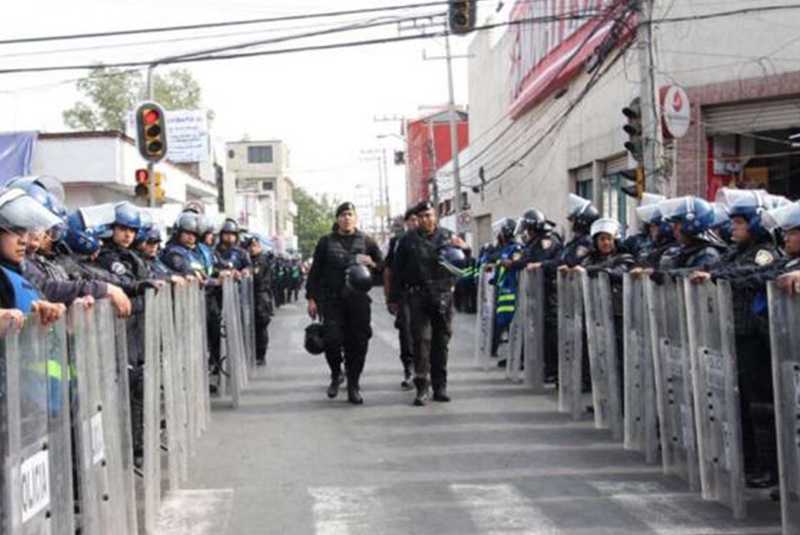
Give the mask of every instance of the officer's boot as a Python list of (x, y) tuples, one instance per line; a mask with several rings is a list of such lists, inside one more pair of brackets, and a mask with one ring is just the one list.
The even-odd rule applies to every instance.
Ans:
[(360, 373), (356, 370), (351, 370), (348, 366), (347, 371), (347, 387), (348, 401), (352, 404), (357, 405), (361, 405), (364, 401), (360, 393), (359, 377)]
[(327, 390), (327, 394), (328, 398), (333, 399), (337, 397), (340, 385), (344, 382), (344, 377), (340, 370), (339, 372), (331, 375), (331, 382)]
[(441, 384), (433, 386), (433, 400), (439, 402), (449, 402), (452, 400), (447, 393), (446, 382)]
[(401, 382), (401, 386), (402, 390), (410, 390), (412, 387), (412, 376), (413, 378), (412, 368), (411, 364), (404, 364), (404, 378)]
[(414, 383), (417, 390), (415, 398), (413, 402), (413, 406), (425, 406), (429, 398), (428, 383), (427, 379), (423, 378), (415, 378)]

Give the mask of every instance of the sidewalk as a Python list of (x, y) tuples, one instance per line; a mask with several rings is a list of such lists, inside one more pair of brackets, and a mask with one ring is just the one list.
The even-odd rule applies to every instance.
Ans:
[(779, 506), (766, 500), (750, 505), (750, 520), (737, 524), (723, 507), (703, 501), (679, 480), (662, 477), (658, 466), (647, 466), (639, 455), (627, 452), (604, 431), (595, 430), (589, 420), (575, 422), (557, 412), (554, 396), (533, 396), (522, 386), (508, 384), (501, 369), (485, 372), (473, 366), (474, 316), (459, 316), (455, 322), (450, 365), (452, 403), (413, 409), (411, 392), (400, 391), (401, 370), (392, 318), (386, 313), (379, 297), (373, 307), (373, 337), (362, 383), (365, 406), (349, 406), (344, 395), (331, 402), (325, 396), (328, 374), (323, 356), (311, 357), (301, 347), (306, 320), (302, 303), (281, 308), (272, 324), (268, 364), (250, 383), (240, 408), (234, 412), (218, 402), (209, 433), (202, 439), (187, 488), (208, 491), (183, 493), (174, 505), (175, 525), (191, 517), (191, 533), (361, 535), (577, 534), (596, 535), (741, 535), (780, 534)]

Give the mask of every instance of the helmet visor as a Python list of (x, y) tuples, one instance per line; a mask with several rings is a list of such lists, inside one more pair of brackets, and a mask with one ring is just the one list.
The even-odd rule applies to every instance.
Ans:
[(714, 216), (711, 225), (712, 228), (716, 228), (730, 221), (730, 218), (727, 210), (725, 206), (717, 202), (711, 204), (712, 205)]
[(39, 203), (19, 189), (9, 189), (0, 194), (0, 227), (10, 230), (21, 231), (46, 231), (64, 222)]
[(661, 212), (659, 208), (659, 204), (654, 204), (642, 205), (636, 208), (636, 213), (640, 221), (646, 224), (650, 224), (654, 223), (657, 219), (661, 217)]
[(589, 200), (574, 194), (570, 193), (568, 197), (567, 208), (567, 217), (572, 218), (578, 215), (586, 209), (591, 203)]
[(800, 226), (800, 204), (792, 203), (766, 212), (762, 216), (762, 221), (764, 225), (768, 230), (772, 231), (777, 229), (781, 229), (787, 231)]
[(765, 190), (742, 190), (738, 189), (722, 188), (717, 193), (715, 199), (716, 203), (720, 204), (730, 211), (733, 208), (755, 208), (767, 206), (767, 199), (769, 195)]
[(651, 193), (643, 193), (642, 198), (640, 202), (640, 206), (642, 207), (644, 206), (655, 205), (667, 198), (663, 195)]
[(115, 221), (115, 205), (112, 203), (107, 203), (105, 204), (97, 205), (78, 209), (84, 225), (88, 229), (109, 226)]
[(692, 197), (684, 196), (686, 197), (681, 197), (664, 200), (657, 205), (661, 213), (664, 220), (670, 222), (683, 215), (694, 212), (694, 202)]

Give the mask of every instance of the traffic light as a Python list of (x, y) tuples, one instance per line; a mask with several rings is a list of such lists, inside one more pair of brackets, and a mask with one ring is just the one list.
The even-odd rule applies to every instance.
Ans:
[(625, 148), (629, 151), (634, 159), (638, 162), (643, 162), (643, 157), (642, 120), (640, 99), (637, 97), (630, 103), (628, 107), (623, 108), (622, 112), (627, 119), (627, 123), (622, 127), (628, 137), (628, 141), (624, 144)]
[(155, 200), (158, 202), (163, 202), (165, 198), (165, 190), (163, 189), (164, 175), (160, 172), (156, 171), (154, 174)]
[(644, 168), (640, 165), (633, 171), (623, 171), (620, 173), (625, 180), (632, 182), (632, 184), (620, 187), (621, 191), (627, 195), (641, 200), (645, 191), (646, 187)]
[(477, 0), (455, 0), (449, 2), (449, 12), (448, 16), (449, 26), (452, 33), (461, 35), (469, 33), (474, 30), (476, 22), (477, 10)]
[(137, 146), (142, 157), (146, 160), (152, 162), (158, 162), (165, 158), (167, 151), (166, 124), (164, 111), (161, 106), (153, 102), (145, 102), (138, 107), (135, 113), (135, 117), (137, 134)]
[(149, 173), (147, 169), (137, 169), (135, 173), (136, 186), (135, 187), (135, 193), (136, 197), (144, 198), (145, 199), (149, 198)]

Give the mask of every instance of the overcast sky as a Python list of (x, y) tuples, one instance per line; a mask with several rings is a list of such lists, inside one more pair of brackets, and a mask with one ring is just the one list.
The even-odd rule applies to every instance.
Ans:
[[(399, 133), (399, 123), (374, 123), (375, 116), (394, 115), (419, 116), (421, 106), (441, 105), (447, 101), (446, 65), (444, 61), (423, 61), (422, 54), (443, 55), (445, 43), (440, 38), (395, 44), (188, 65), (203, 87), (203, 105), (217, 112), (213, 133), (218, 143), (247, 135), (252, 139), (284, 139), (291, 149), (292, 177), (300, 185), (316, 193), (329, 192), (347, 199), (357, 184), (377, 185), (375, 162), (361, 162), (361, 150), (384, 146), (396, 148), (401, 142), (395, 138), (376, 140), (378, 134)], [(6, 3), (0, 26), (2, 38), (87, 32), (194, 23), (405, 4), (411, 0), (343, 0), (336, 2), (317, 0), (227, 0), (223, 2), (207, 0), (30, 0)], [(199, 31), (27, 45), (0, 45), (0, 66), (24, 66), (140, 60), (291, 33), (304, 32), (385, 15), (375, 14)], [(78, 98), (74, 82), (58, 84), (81, 76), (82, 72), (70, 71), (44, 74), (0, 75), (0, 109), (3, 119), (0, 131), (31, 129), (63, 131), (61, 112)], [(277, 45), (282, 47), (397, 36), (397, 27), (393, 26)], [(404, 195), (404, 168), (390, 165), (393, 207), (400, 210)], [(455, 60), (456, 103), (466, 104), (466, 60)], [(188, 37), (196, 40), (127, 46), (131, 43)], [(463, 54), (470, 38), (453, 39), (455, 54)], [(237, 35), (212, 39), (195, 39), (212, 33)], [(442, 11), (444, 6), (415, 11), (413, 14)], [(407, 12), (390, 13), (396, 16), (407, 16)]]

